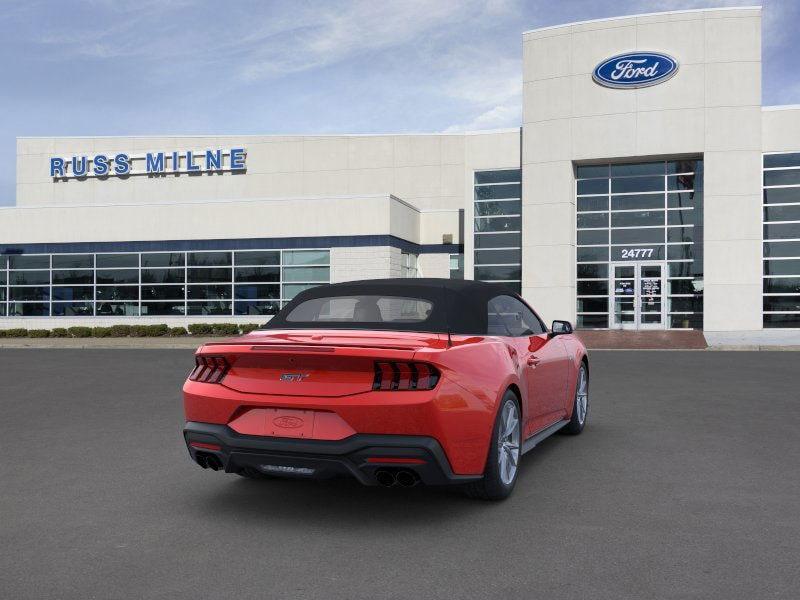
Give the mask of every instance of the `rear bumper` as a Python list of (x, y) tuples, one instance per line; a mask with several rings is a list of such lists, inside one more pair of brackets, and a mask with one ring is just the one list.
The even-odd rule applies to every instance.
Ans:
[[(454, 474), (442, 448), (434, 438), (423, 436), (356, 434), (342, 440), (332, 441), (254, 436), (238, 434), (226, 425), (188, 421), (184, 429), (184, 438), (192, 459), (202, 464), (204, 456), (215, 454), (226, 472), (233, 473), (246, 469), (253, 469), (267, 474), (303, 478), (328, 478), (338, 476), (352, 476), (365, 485), (378, 485), (376, 473), (380, 471), (413, 471), (422, 483), (429, 485), (446, 485), (466, 483), (481, 479), (481, 476)], [(202, 447), (191, 446), (191, 442), (200, 443)], [(397, 462), (403, 459), (411, 459), (406, 462)]]

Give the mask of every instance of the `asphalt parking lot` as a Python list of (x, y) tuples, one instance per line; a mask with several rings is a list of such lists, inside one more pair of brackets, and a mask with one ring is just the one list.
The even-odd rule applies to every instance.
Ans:
[(429, 598), (636, 598), (797, 598), (800, 548), (800, 392), (797, 383), (800, 354), (793, 352), (593, 352), (589, 426), (579, 438), (554, 436), (525, 457), (515, 495), (504, 503), (484, 503), (439, 490), (363, 488), (352, 482), (252, 481), (202, 470), (190, 462), (181, 439), (182, 412), (179, 389), (192, 361), (192, 352), (183, 350), (0, 350), (0, 457), (0, 598), (188, 598), (396, 599)]

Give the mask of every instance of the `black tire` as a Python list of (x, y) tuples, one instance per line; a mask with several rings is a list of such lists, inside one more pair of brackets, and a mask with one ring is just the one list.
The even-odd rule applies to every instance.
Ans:
[[(587, 420), (590, 406), (589, 401), (589, 375), (588, 364), (582, 360), (577, 378), (576, 385), (576, 389), (573, 401), (572, 417), (567, 425), (560, 430), (567, 435), (579, 435), (583, 430)], [(581, 381), (581, 371), (585, 378), (585, 390), (586, 400), (582, 418), (579, 409), (579, 400)]]
[[(499, 406), (493, 428), (491, 441), (483, 478), (479, 481), (473, 482), (464, 486), (464, 491), (469, 497), (486, 500), (501, 500), (509, 497), (515, 486), (519, 471), (518, 465), (510, 483), (505, 483), (500, 477), (499, 458), (500, 446), (499, 439), (501, 420), (505, 405), (510, 402), (514, 404), (518, 418), (518, 427), (520, 431), (519, 439), (521, 445), (521, 415), (518, 397), (509, 389), (505, 394)], [(521, 450), (517, 461), (521, 460)]]

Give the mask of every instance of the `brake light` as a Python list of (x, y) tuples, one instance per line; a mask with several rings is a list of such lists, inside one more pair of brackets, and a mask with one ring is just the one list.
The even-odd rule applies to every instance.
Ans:
[(220, 383), (227, 373), (230, 367), (226, 359), (221, 356), (196, 355), (195, 360), (196, 366), (189, 375), (189, 380), (207, 383)]
[(431, 365), (421, 363), (393, 362), (375, 362), (375, 375), (372, 390), (399, 391), (425, 390), (434, 389), (439, 379), (440, 375), (437, 369)]

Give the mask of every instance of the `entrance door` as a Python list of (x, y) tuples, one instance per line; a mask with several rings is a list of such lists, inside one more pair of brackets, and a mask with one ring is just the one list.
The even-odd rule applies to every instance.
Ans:
[(626, 262), (624, 263), (611, 263), (611, 308), (612, 318), (611, 327), (619, 329), (666, 329), (665, 306), (663, 295), (666, 264), (662, 262)]

